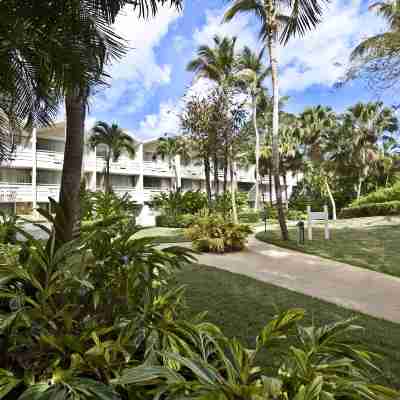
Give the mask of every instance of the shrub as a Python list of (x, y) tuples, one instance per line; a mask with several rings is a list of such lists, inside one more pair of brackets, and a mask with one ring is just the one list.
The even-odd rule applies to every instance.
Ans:
[(214, 213), (214, 214), (208, 212), (203, 215), (199, 215), (194, 222), (185, 232), (185, 236), (192, 241), (194, 249), (199, 251), (225, 253), (223, 252), (237, 251), (242, 250), (245, 246), (248, 235), (253, 231), (246, 224), (236, 224), (225, 218), (223, 215)]
[(18, 215), (12, 214), (7, 214), (0, 211), (0, 243), (10, 243), (12, 244), (16, 242), (16, 237), (18, 228), (17, 226), (19, 219)]
[(156, 216), (156, 226), (161, 227), (181, 228), (185, 228), (189, 226), (194, 222), (195, 216), (191, 214), (176, 215), (168, 215), (163, 214)]
[(152, 202), (152, 207), (157, 210), (161, 211), (162, 214), (166, 215), (195, 214), (207, 206), (207, 199), (206, 194), (200, 191), (188, 191), (184, 192), (180, 189), (166, 193), (162, 193), (153, 197)]
[[(215, 196), (210, 207), (214, 212), (224, 214), (224, 215), (232, 213), (232, 205), (231, 192), (225, 192)], [(248, 194), (244, 192), (236, 192), (236, 202), (237, 212), (240, 213), (248, 206)]]
[(379, 216), (396, 215), (400, 215), (400, 201), (390, 201), (382, 203), (363, 204), (361, 205), (342, 209), (340, 215), (341, 218), (355, 218), (362, 217)]
[(307, 219), (307, 214), (304, 212), (297, 210), (289, 209), (286, 213), (286, 218), (290, 220), (303, 220)]
[(259, 211), (257, 211), (251, 210), (253, 211), (242, 212), (239, 214), (239, 218), (240, 222), (245, 223), (256, 223), (260, 221), (261, 220), (261, 216)]
[(368, 205), (374, 203), (382, 203), (396, 201), (400, 201), (400, 181), (391, 187), (385, 188), (381, 188), (364, 196), (357, 200), (351, 203), (350, 207), (356, 207), (367, 204)]

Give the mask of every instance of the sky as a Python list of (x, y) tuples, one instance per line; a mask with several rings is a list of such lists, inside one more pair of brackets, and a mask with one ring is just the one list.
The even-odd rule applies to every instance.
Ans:
[[(90, 128), (96, 120), (115, 122), (141, 139), (148, 139), (167, 134), (179, 134), (178, 114), (182, 104), (181, 98), (188, 90), (197, 93), (204, 93), (210, 84), (203, 80), (195, 80), (193, 74), (186, 71), (186, 64), (195, 57), (198, 46), (204, 44), (212, 45), (213, 35), (236, 36), (238, 50), (245, 45), (259, 51), (261, 44), (258, 38), (258, 23), (251, 16), (243, 15), (226, 24), (222, 24), (222, 17), (228, 4), (228, 0), (185, 0), (183, 11), (179, 12), (173, 8), (164, 7), (155, 18), (139, 21), (129, 6), (119, 15), (115, 25), (117, 32), (128, 41), (129, 50), (123, 59), (108, 67), (108, 73), (112, 77), (107, 88), (100, 90), (91, 100), (86, 126)], [(285, 111), (300, 113), (305, 107), (320, 104), (329, 105), (339, 112), (358, 101), (378, 100), (377, 94), (360, 82), (352, 82), (339, 89), (334, 86), (345, 71), (350, 52), (362, 39), (384, 30), (384, 22), (368, 9), (368, 3), (360, 0), (332, 0), (325, 7), (323, 20), (316, 30), (308, 33), (305, 37), (291, 39), (287, 45), (279, 49), (280, 94), (290, 96)], [(390, 105), (390, 98), (382, 98), (387, 101)]]

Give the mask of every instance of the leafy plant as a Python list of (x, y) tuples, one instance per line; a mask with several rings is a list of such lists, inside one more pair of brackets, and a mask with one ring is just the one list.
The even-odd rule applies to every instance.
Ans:
[(197, 251), (225, 252), (242, 250), (245, 246), (248, 235), (252, 232), (251, 228), (245, 224), (235, 224), (221, 214), (211, 213), (207, 211), (202, 214), (199, 214), (194, 222), (185, 232), (185, 236), (192, 241), (193, 247)]
[(400, 201), (400, 182), (396, 182), (392, 187), (382, 188), (379, 189), (364, 196), (360, 197), (360, 199), (355, 201), (351, 203), (350, 207), (359, 206), (367, 204), (378, 203), (382, 203), (394, 201)]
[(388, 201), (383, 203), (378, 203), (364, 204), (347, 208), (342, 209), (340, 216), (343, 218), (351, 218), (366, 217), (375, 216), (400, 215), (400, 201)]
[(17, 225), (20, 218), (15, 214), (8, 214), (4, 212), (0, 211), (0, 243), (11, 243), (11, 244), (16, 242), (16, 237), (18, 229)]

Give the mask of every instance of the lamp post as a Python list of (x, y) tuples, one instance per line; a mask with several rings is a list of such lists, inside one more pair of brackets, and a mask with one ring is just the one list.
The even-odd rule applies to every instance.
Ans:
[(267, 216), (268, 218), (267, 211), (267, 206), (265, 200), (265, 194), (266, 193), (262, 192), (262, 196), (263, 208), (264, 208), (263, 212), (264, 226), (264, 231), (266, 234), (267, 230)]
[(300, 220), (297, 224), (298, 230), (298, 244), (304, 244), (305, 242), (304, 222), (305, 221)]

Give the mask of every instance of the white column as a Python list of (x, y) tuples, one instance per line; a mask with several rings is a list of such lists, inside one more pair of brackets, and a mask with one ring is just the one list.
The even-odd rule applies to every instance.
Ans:
[(95, 191), (97, 190), (97, 161), (96, 148), (95, 148), (91, 151), (90, 155), (93, 165), (93, 173), (92, 178), (90, 184), (90, 190)]
[(311, 206), (307, 206), (308, 225), (308, 238), (311, 242), (312, 238), (312, 223), (311, 210)]
[(143, 155), (144, 150), (143, 143), (140, 143), (138, 147), (137, 158), (137, 159), (139, 163), (139, 176), (137, 186), (136, 186), (138, 194), (137, 198), (138, 198), (139, 203), (143, 204), (144, 202), (144, 165), (143, 163), (144, 159)]
[(330, 239), (329, 224), (329, 215), (328, 206), (326, 205), (324, 205), (325, 221), (325, 230), (324, 228), (325, 234), (325, 239), (328, 240)]
[(37, 131), (36, 127), (34, 127), (32, 133), (31, 141), (32, 147), (32, 206), (34, 216), (36, 214), (37, 202)]

